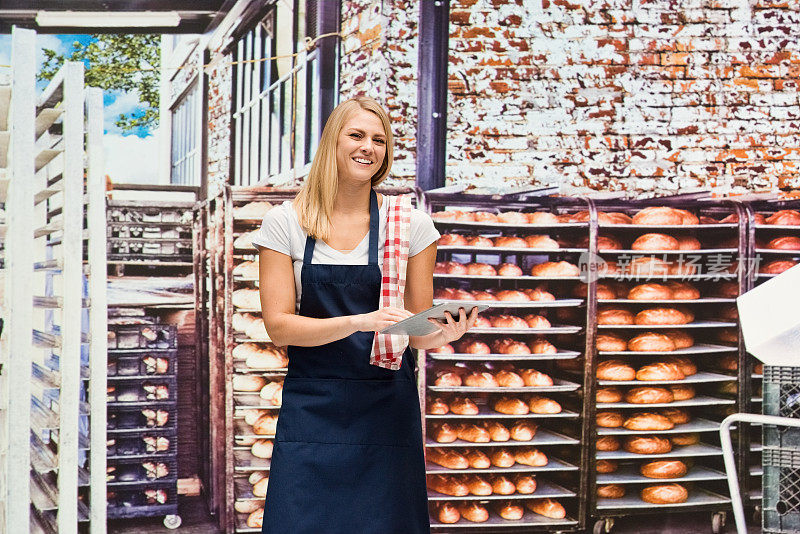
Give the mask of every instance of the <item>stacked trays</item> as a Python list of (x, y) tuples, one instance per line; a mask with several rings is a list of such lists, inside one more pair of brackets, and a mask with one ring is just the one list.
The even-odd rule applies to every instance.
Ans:
[(154, 262), (163, 265), (192, 265), (192, 204), (176, 202), (143, 202), (113, 200), (108, 202), (107, 217), (107, 247), (108, 264), (120, 263), (124, 264)]
[(431, 524), (434, 529), (535, 529), (564, 531), (577, 530), (582, 523), (581, 492), (581, 378), (565, 378), (567, 369), (580, 368), (586, 322), (585, 287), (580, 284), (578, 258), (587, 252), (588, 228), (586, 217), (568, 215), (587, 206), (568, 202), (547, 207), (528, 202), (428, 192), (424, 199), (441, 234), (434, 277), (434, 303), (460, 300), (468, 311), (474, 304), (487, 304), (491, 308), (481, 313), (478, 324), (460, 341), (432, 351), (420, 351), (420, 385), (424, 389), (423, 414)]
[(232, 504), (233, 529), (237, 532), (260, 532), (276, 423), (281, 402), (283, 380), (287, 371), (288, 359), (285, 348), (277, 348), (271, 343), (262, 320), (258, 284), (259, 277), (257, 252), (251, 242), (253, 234), (258, 231), (264, 215), (278, 200), (271, 196), (272, 203), (266, 200), (251, 201), (240, 200), (233, 194), (233, 268), (231, 273), (233, 285), (231, 299), (233, 310), (229, 331), (232, 336), (230, 359), (232, 366), (230, 389), (233, 399), (232, 436), (229, 445), (232, 449), (232, 475), (229, 482), (233, 496), (227, 502)]
[(596, 380), (586, 397), (596, 399), (593, 421), (597, 439), (591, 439), (589, 514), (597, 519), (594, 532), (608, 531), (615, 516), (643, 513), (712, 510), (712, 529), (717, 533), (723, 524), (720, 511), (730, 507), (718, 438), (719, 423), (726, 414), (738, 411), (736, 370), (742, 355), (739, 346), (735, 297), (741, 292), (744, 276), (739, 274), (739, 260), (745, 255), (741, 239), (746, 235), (739, 217), (740, 208), (733, 205), (705, 203), (702, 213), (691, 213), (678, 208), (610, 203), (598, 208), (596, 349), (590, 371)]
[(177, 390), (176, 374), (177, 352), (177, 331), (175, 326), (158, 324), (150, 317), (121, 317), (111, 319), (108, 328), (108, 367), (107, 494), (109, 519), (160, 516), (174, 516), (177, 512), (177, 428), (176, 424)]
[[(763, 202), (753, 203), (748, 206), (750, 217), (750, 239), (753, 261), (749, 281), (750, 289), (774, 277), (800, 262), (800, 202), (787, 200), (780, 202)], [(794, 517), (784, 516), (776, 511), (776, 503), (786, 497), (778, 497), (778, 480), (783, 467), (800, 468), (800, 463), (796, 459), (792, 462), (778, 461), (782, 456), (783, 439), (791, 435), (794, 431), (779, 431), (773, 427), (764, 427), (763, 459), (762, 463), (762, 436), (757, 425), (750, 425), (756, 427), (749, 434), (750, 453), (747, 457), (748, 463), (742, 471), (748, 474), (745, 487), (750, 503), (755, 506), (760, 506), (762, 497), (762, 488), (770, 488), (764, 503), (764, 528), (780, 532), (800, 526), (800, 515), (795, 510)], [(766, 373), (761, 363), (748, 353), (745, 373), (749, 374), (752, 384), (746, 399), (746, 412), (793, 417), (798, 417), (797, 409), (786, 403), (786, 398), (798, 393), (796, 369), (779, 367), (769, 368)], [(789, 440), (789, 448), (795, 456), (800, 448), (800, 439)], [(796, 495), (796, 490), (793, 486), (790, 491)], [(792, 476), (798, 479), (796, 470)]]

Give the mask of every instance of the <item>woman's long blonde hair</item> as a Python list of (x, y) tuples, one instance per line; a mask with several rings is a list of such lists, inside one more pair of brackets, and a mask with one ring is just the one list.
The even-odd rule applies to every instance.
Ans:
[(388, 115), (381, 105), (371, 97), (358, 96), (341, 103), (332, 112), (325, 125), (307, 178), (294, 200), (294, 207), (298, 214), (300, 225), (308, 234), (316, 239), (326, 240), (330, 235), (331, 230), (330, 217), (338, 188), (338, 169), (336, 155), (338, 137), (345, 123), (354, 111), (361, 109), (374, 113), (381, 121), (386, 135), (386, 153), (380, 168), (371, 180), (372, 187), (377, 186), (387, 177), (393, 161), (393, 138)]

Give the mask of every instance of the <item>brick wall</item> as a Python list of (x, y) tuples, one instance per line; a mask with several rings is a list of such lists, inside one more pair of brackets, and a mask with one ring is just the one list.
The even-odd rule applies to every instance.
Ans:
[(571, 190), (589, 188), (668, 194), (685, 187), (714, 186), (733, 190), (795, 186), (800, 182), (800, 103), (798, 99), (800, 0), (610, 0), (452, 0), (451, 7), (448, 124), (448, 183), (495, 183), (499, 180), (524, 183), (565, 184)]
[(231, 142), (231, 83), (232, 70), (231, 59), (229, 55), (213, 54), (211, 65), (206, 68), (209, 84), (207, 125), (208, 129), (208, 198), (215, 196), (229, 179), (229, 173)]

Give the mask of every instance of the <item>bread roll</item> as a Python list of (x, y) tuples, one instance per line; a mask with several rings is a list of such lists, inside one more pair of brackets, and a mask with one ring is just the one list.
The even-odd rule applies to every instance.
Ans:
[(555, 400), (537, 395), (532, 395), (527, 402), (531, 413), (538, 414), (550, 414), (561, 413), (562, 409), (561, 405), (557, 402)]
[(273, 435), (275, 434), (278, 416), (269, 413), (261, 416), (253, 425), (253, 430), (256, 435)]
[(244, 233), (235, 239), (233, 244), (235, 249), (253, 249), (252, 240), (255, 237), (259, 234), (260, 230), (258, 229), (252, 231)]
[(597, 379), (602, 380), (627, 381), (636, 379), (636, 373), (634, 369), (622, 360), (606, 360), (598, 363), (596, 373)]
[(688, 423), (691, 420), (691, 416), (688, 411), (678, 408), (664, 408), (659, 411), (663, 416), (667, 417), (670, 421), (676, 425)]
[(426, 413), (430, 415), (443, 415), (449, 413), (449, 407), (447, 403), (441, 398), (438, 397), (434, 399), (427, 399), (426, 406)]
[(535, 477), (530, 475), (524, 474), (519, 474), (514, 477), (513, 480), (517, 493), (524, 494), (533, 494), (537, 487), (537, 483)]
[(670, 385), (669, 388), (673, 395), (674, 401), (679, 401), (688, 400), (696, 396), (696, 392), (693, 386), (685, 385)]
[(546, 235), (529, 235), (524, 238), (527, 248), (542, 250), (556, 250), (560, 248), (560, 246), (557, 241)]
[(735, 298), (739, 296), (739, 285), (737, 282), (729, 281), (723, 281), (712, 286), (712, 294), (717, 297), (726, 298)]
[(259, 396), (263, 399), (269, 401), (276, 406), (280, 406), (282, 403), (282, 398), (283, 382), (271, 382), (260, 390)]
[(669, 274), (670, 264), (663, 260), (649, 256), (645, 256), (641, 257), (636, 257), (630, 261), (627, 271), (630, 276), (640, 276), (644, 277), (651, 276), (661, 276)]
[(605, 217), (609, 224), (632, 224), (632, 218), (625, 213), (617, 212), (606, 212)]
[(288, 358), (284, 352), (274, 348), (266, 347), (262, 347), (254, 343), (244, 343), (235, 347), (232, 354), (234, 358), (238, 359), (240, 358), (245, 359), (245, 364), (248, 368), (255, 369), (277, 369), (286, 368), (289, 362)]
[(262, 508), (262, 504), (258, 501), (254, 500), (246, 500), (242, 501), (235, 501), (234, 508), (236, 512), (241, 513), (250, 514)]
[(484, 263), (470, 263), (466, 265), (467, 273), (468, 275), (481, 276), (497, 276), (497, 271), (492, 265)]
[(533, 467), (541, 467), (548, 464), (548, 459), (544, 453), (533, 447), (517, 447), (514, 451), (513, 456), (516, 463)]
[(439, 372), (436, 377), (434, 381), (434, 385), (438, 387), (457, 387), (462, 385), (462, 379), (460, 375), (454, 372)]
[(597, 314), (597, 324), (602, 325), (629, 325), (633, 324), (634, 318), (633, 314), (629, 310), (625, 309), (605, 306), (599, 306)]
[(633, 250), (645, 250), (649, 251), (658, 250), (678, 250), (679, 243), (677, 239), (668, 235), (660, 233), (648, 233), (639, 237), (632, 243), (631, 248)]
[(678, 484), (664, 484), (662, 485), (648, 486), (641, 490), (641, 497), (643, 501), (654, 504), (672, 504), (685, 502), (688, 498), (688, 492), (685, 487)]
[(675, 350), (675, 342), (669, 337), (663, 334), (652, 332), (646, 332), (635, 337), (628, 342), (628, 350), (636, 352), (666, 352)]
[(231, 323), (232, 327), (235, 331), (240, 333), (244, 333), (247, 329), (254, 321), (258, 319), (255, 315), (248, 313), (234, 313), (232, 317)]
[(525, 214), (527, 217), (527, 224), (547, 225), (556, 224), (559, 222), (557, 215), (550, 212), (546, 212), (541, 211), (537, 212), (530, 212)]
[(531, 270), (531, 276), (555, 276), (559, 277), (566, 276), (580, 276), (580, 269), (575, 265), (565, 261), (560, 261), (558, 262), (547, 262), (533, 266)]
[(555, 500), (547, 498), (548, 499), (539, 499), (526, 502), (526, 506), (534, 513), (553, 519), (562, 519), (566, 517), (566, 512), (563, 506)]
[(766, 218), (766, 223), (772, 225), (791, 225), (793, 226), (800, 225), (800, 213), (797, 211), (788, 209), (786, 210), (780, 210)]
[(472, 236), (467, 238), (467, 246), (472, 247), (490, 248), (494, 247), (493, 241), (489, 238), (482, 236)]
[(627, 298), (633, 300), (669, 300), (673, 298), (673, 293), (671, 289), (665, 285), (654, 283), (648, 283), (644, 284), (640, 284), (632, 288), (628, 293)]
[(717, 329), (715, 334), (718, 341), (728, 344), (736, 345), (739, 341), (738, 328), (723, 328), (721, 329)]
[(449, 502), (438, 503), (436, 507), (436, 515), (439, 522), (445, 524), (451, 524), (456, 523), (461, 519), (461, 515), (456, 506)]
[(778, 237), (771, 240), (766, 244), (766, 248), (770, 249), (779, 250), (800, 250), (800, 237), (794, 236), (781, 236), (783, 237)]
[(262, 478), (252, 486), (252, 492), (255, 497), (265, 498), (269, 481), (269, 476), (264, 476), (266, 477)]
[(516, 493), (516, 488), (512, 481), (506, 477), (502, 475), (497, 475), (489, 479), (491, 485), (492, 493), (498, 495), (510, 495)]
[(456, 428), (446, 422), (433, 427), (432, 435), (435, 441), (439, 443), (451, 443), (458, 439), (458, 433)]
[(518, 277), (523, 275), (523, 271), (518, 265), (509, 263), (503, 263), (497, 267), (497, 273), (499, 276), (512, 277)]
[(486, 428), (473, 424), (461, 424), (456, 429), (458, 439), (474, 443), (487, 443), (491, 441), (490, 434)]
[(656, 308), (651, 308), (643, 310), (636, 314), (634, 321), (636, 325), (682, 325), (690, 322), (690, 317), (680, 310), (675, 308), (665, 307), (660, 307)]
[(510, 431), (502, 424), (496, 421), (484, 421), (483, 424), (484, 428), (488, 431), (491, 441), (496, 442), (505, 442), (510, 440)]
[(438, 244), (440, 246), (468, 246), (467, 240), (465, 236), (458, 234), (445, 234), (440, 237)]
[(596, 462), (596, 472), (599, 474), (605, 474), (612, 473), (618, 470), (619, 464), (614, 460), (598, 459)]
[(515, 455), (509, 449), (501, 448), (503, 449), (498, 449), (492, 452), (490, 455), (491, 464), (496, 467), (505, 468), (511, 467), (516, 463)]
[(231, 295), (232, 303), (235, 308), (246, 309), (261, 311), (261, 306), (259, 290), (255, 289), (244, 288), (233, 291)]
[(617, 484), (607, 484), (603, 485), (597, 485), (597, 497), (602, 498), (607, 498), (616, 499), (624, 497), (625, 493), (625, 487), (621, 485)]
[(645, 463), (640, 466), (640, 472), (644, 477), (659, 479), (666, 479), (679, 478), (685, 476), (688, 470), (686, 464), (679, 460), (658, 460)]
[(624, 450), (637, 454), (664, 454), (672, 451), (672, 445), (668, 439), (655, 436), (635, 436), (626, 438), (623, 444)]
[(264, 459), (268, 459), (272, 457), (273, 449), (273, 440), (258, 439), (251, 447), (251, 452), (255, 457)]
[(684, 433), (680, 434), (671, 434), (669, 438), (673, 446), (685, 446), (692, 445), (696, 444), (700, 442), (700, 438), (699, 434), (695, 433)]
[(510, 428), (510, 433), (511, 439), (515, 441), (531, 441), (535, 435), (538, 428), (538, 425), (534, 423), (526, 421), (520, 421)]
[(528, 328), (541, 329), (546, 329), (551, 327), (551, 323), (547, 318), (540, 315), (532, 314), (528, 314), (522, 318), (527, 324)]
[(551, 293), (541, 288), (527, 288), (522, 290), (525, 295), (527, 296), (530, 301), (545, 302), (551, 302), (556, 300), (555, 296)]
[(678, 245), (677, 250), (701, 250), (702, 246), (701, 242), (695, 237), (691, 236), (679, 236), (677, 239)]
[(626, 351), (628, 343), (624, 338), (616, 334), (610, 333), (605, 333), (596, 335), (596, 347), (598, 351), (617, 352), (622, 351)]
[(234, 268), (232, 272), (233, 276), (245, 278), (250, 279), (259, 279), (259, 264), (257, 260), (255, 261), (245, 261), (239, 264)]
[(657, 362), (641, 367), (636, 373), (636, 379), (641, 381), (668, 380), (682, 380), (686, 378), (686, 376), (676, 364), (663, 362)]
[(495, 374), (495, 378), (497, 382), (500, 387), (510, 387), (515, 388), (524, 387), (525, 384), (521, 376), (511, 371), (501, 370)]
[(639, 387), (628, 390), (625, 396), (625, 401), (634, 404), (647, 404), (668, 403), (673, 401), (674, 397), (672, 392), (668, 389), (657, 387)]
[(469, 494), (469, 489), (465, 483), (455, 477), (440, 475), (433, 475), (428, 477), (427, 482), (427, 486), (432, 490), (442, 494), (458, 497), (463, 497)]
[(521, 291), (515, 290), (503, 290), (495, 292), (495, 295), (498, 301), (518, 302), (522, 302), (531, 301), (527, 294)]
[(610, 403), (621, 402), (623, 399), (623, 393), (621, 389), (616, 387), (599, 387), (596, 392), (596, 403)]
[(634, 413), (624, 421), (623, 427), (629, 430), (642, 431), (658, 431), (669, 430), (675, 427), (674, 423), (664, 416), (656, 413)]
[(460, 511), (462, 517), (472, 522), (486, 522), (489, 518), (489, 514), (485, 507), (478, 502), (474, 501), (463, 502), (458, 505), (459, 513)]
[(451, 469), (465, 469), (469, 468), (469, 463), (467, 459), (456, 451), (449, 449), (432, 448), (427, 450), (427, 458), (429, 461), (446, 468)]
[(598, 411), (596, 414), (596, 423), (598, 427), (609, 428), (617, 428), (622, 426), (624, 419), (621, 413), (617, 411)]
[(681, 372), (686, 376), (691, 376), (697, 373), (697, 366), (689, 358), (681, 356), (669, 356), (662, 359), (662, 361), (669, 364), (673, 364), (677, 365)]
[(473, 469), (486, 469), (491, 467), (491, 462), (488, 456), (483, 452), (477, 449), (470, 449), (465, 452), (465, 456), (469, 464), (469, 467)]
[(553, 381), (550, 376), (534, 369), (524, 369), (519, 372), (526, 387), (548, 387), (553, 385)]
[(500, 387), (492, 374), (488, 372), (476, 372), (469, 373), (464, 379), (464, 385), (468, 387), (479, 387), (483, 388)]
[(262, 528), (263, 524), (263, 518), (264, 510), (263, 508), (259, 508), (248, 515), (246, 521), (246, 525), (251, 528)]
[(233, 376), (232, 385), (234, 391), (247, 392), (258, 392), (267, 383), (267, 379), (261, 376), (253, 375), (241, 375), (237, 374)]
[(674, 209), (681, 215), (682, 219), (682, 225), (695, 225), (699, 224), (699, 218), (692, 213), (684, 209)]
[(463, 354), (491, 354), (491, 349), (487, 344), (481, 341), (472, 339), (464, 339), (456, 344), (456, 352)]
[(493, 239), (494, 246), (498, 248), (527, 248), (527, 244), (523, 238), (512, 236), (501, 236)]
[(601, 436), (595, 441), (597, 451), (615, 451), (620, 449), (621, 445), (619, 441), (616, 437), (612, 436)]
[(508, 415), (525, 415), (529, 413), (529, 409), (528, 404), (517, 398), (500, 397), (502, 398), (497, 399), (492, 406), (496, 412)]
[(694, 338), (687, 332), (682, 330), (663, 330), (661, 333), (667, 336), (674, 342), (676, 350), (687, 348), (694, 346), (695, 342)]
[(464, 481), (472, 495), (481, 496), (487, 496), (492, 494), (492, 485), (480, 475), (470, 475), (465, 478)]
[(779, 274), (793, 267), (799, 263), (793, 260), (774, 260), (764, 265), (759, 268), (759, 273), (768, 274)]
[(685, 282), (673, 281), (667, 282), (667, 287), (672, 291), (672, 300), (695, 300), (700, 298), (700, 294), (699, 290), (690, 284)]
[(558, 351), (556, 347), (550, 342), (542, 337), (532, 339), (529, 343), (528, 346), (532, 354), (556, 354)]
[(479, 415), (479, 408), (471, 399), (464, 397), (456, 397), (449, 403), (449, 408), (452, 413), (459, 415)]
[(482, 211), (473, 212), (473, 217), (476, 222), (491, 223), (495, 223), (499, 222), (498, 215), (490, 212)]
[(633, 224), (648, 225), (683, 225), (683, 215), (679, 211), (669, 207), (648, 207), (636, 213), (632, 218)]

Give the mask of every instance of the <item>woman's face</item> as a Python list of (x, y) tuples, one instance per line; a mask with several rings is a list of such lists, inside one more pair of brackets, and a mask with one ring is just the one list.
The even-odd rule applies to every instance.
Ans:
[(383, 163), (386, 152), (387, 137), (381, 121), (378, 116), (369, 111), (359, 109), (350, 115), (340, 132), (337, 142), (337, 162), (339, 178), (346, 178), (358, 181), (369, 181), (378, 171)]

